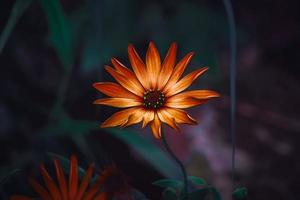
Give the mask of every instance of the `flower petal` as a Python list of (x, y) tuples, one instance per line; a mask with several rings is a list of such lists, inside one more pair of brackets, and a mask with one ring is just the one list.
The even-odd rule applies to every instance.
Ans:
[(158, 77), (160, 72), (161, 66), (161, 62), (159, 53), (153, 42), (150, 42), (149, 45), (146, 55), (146, 61), (148, 76), (150, 77), (151, 87), (152, 89), (156, 89)]
[(139, 123), (140, 122), (143, 120), (144, 115), (146, 111), (144, 108), (140, 107), (141, 108), (136, 108), (136, 109), (133, 113), (133, 114), (129, 116), (127, 121), (123, 124), (120, 126), (124, 127)]
[(125, 66), (119, 61), (115, 58), (112, 58), (111, 61), (113, 65), (116, 69), (116, 71), (123, 75), (125, 77), (133, 82), (137, 85), (141, 85), (142, 86), (141, 82), (139, 81), (134, 73), (135, 72), (133, 72)]
[(69, 174), (70, 172), (69, 179), (69, 199), (75, 199), (76, 195), (77, 195), (78, 183), (78, 162), (76, 156), (72, 155), (70, 159), (70, 167)]
[(158, 89), (160, 90), (165, 86), (169, 79), (173, 71), (176, 60), (177, 45), (174, 41), (174, 43), (172, 43), (170, 47), (164, 60), (162, 66), (162, 68), (159, 75), (157, 85), (158, 83)]
[(68, 200), (68, 191), (66, 181), (63, 170), (61, 164), (59, 160), (55, 159), (54, 161), (57, 177), (57, 178), (59, 185), (62, 197), (63, 200)]
[(144, 113), (143, 120), (142, 128), (146, 127), (148, 123), (152, 121), (154, 118), (154, 114), (155, 114), (153, 110), (148, 110)]
[(183, 124), (187, 124), (196, 125), (197, 123), (198, 122), (194, 119), (184, 111), (180, 109), (168, 108), (164, 108), (164, 110), (170, 114), (170, 115), (174, 117), (176, 123)]
[(167, 102), (172, 102), (181, 101), (192, 98), (200, 100), (204, 100), (213, 98), (221, 96), (217, 92), (210, 90), (191, 90), (193, 91), (188, 91), (177, 94), (168, 98), (167, 97)]
[(207, 99), (203, 100), (204, 99), (186, 98), (188, 99), (182, 99), (174, 101), (167, 101), (165, 104), (165, 106), (172, 108), (177, 108), (179, 109), (188, 108), (199, 105), (206, 103), (208, 101)]
[(38, 194), (41, 198), (43, 200), (52, 200), (51, 196), (48, 191), (37, 182), (34, 179), (30, 178), (29, 177), (29, 182), (30, 184)]
[(108, 195), (104, 192), (102, 192), (98, 194), (95, 198), (95, 200), (108, 200), (109, 199)]
[(139, 56), (134, 47), (130, 44), (128, 47), (128, 54), (130, 62), (134, 72), (136, 75), (138, 79), (145, 89), (148, 90), (150, 89), (150, 81), (149, 81), (147, 72), (146, 67), (144, 63), (140, 57)]
[(111, 106), (120, 108), (124, 108), (138, 106), (142, 105), (142, 103), (138, 101), (132, 99), (120, 98), (101, 98), (103, 99), (98, 99), (94, 101), (94, 104), (97, 104)]
[(144, 88), (143, 89), (142, 85), (127, 78), (118, 72), (113, 69), (113, 68), (109, 66), (105, 66), (105, 68), (109, 74), (110, 73), (113, 76), (118, 83), (131, 92), (138, 96), (143, 96)]
[(166, 91), (175, 84), (179, 79), (183, 73), (187, 66), (191, 60), (194, 54), (193, 52), (192, 52), (188, 54), (183, 58), (181, 59), (175, 67), (172, 74), (163, 90), (164, 93)]
[(81, 200), (89, 184), (89, 182), (91, 178), (95, 168), (95, 164), (90, 164), (83, 178), (79, 188), (78, 191), (76, 198), (76, 200)]
[(179, 131), (179, 129), (175, 122), (175, 121), (174, 117), (163, 108), (163, 109), (158, 110), (157, 113), (157, 114), (159, 118), (162, 122), (167, 124), (168, 125), (172, 128), (176, 130), (177, 131)]
[(118, 126), (123, 124), (127, 122), (129, 117), (135, 112), (136, 108), (129, 108), (127, 109), (122, 110), (118, 112), (117, 112), (110, 117), (105, 121), (102, 123), (101, 128), (105, 128)]
[(155, 112), (154, 119), (151, 123), (151, 126), (152, 132), (155, 138), (160, 139), (161, 137), (161, 123), (159, 119), (159, 118)]
[(53, 199), (57, 199), (57, 200), (61, 199), (60, 192), (59, 190), (55, 184), (53, 180), (50, 176), (45, 168), (45, 167), (42, 163), (40, 166), (40, 169), (42, 176), (47, 188), (51, 195)]
[(190, 73), (183, 78), (174, 85), (172, 86), (168, 89), (165, 92), (166, 97), (171, 96), (180, 92), (184, 90), (190, 86), (193, 82), (197, 78), (208, 70), (208, 67), (203, 67), (203, 68), (196, 70)]
[(11, 200), (33, 200), (34, 198), (21, 195), (13, 195), (8, 199)]
[(86, 193), (84, 197), (84, 200), (93, 200), (95, 196), (98, 192), (103, 184), (103, 180), (102, 182), (101, 178), (98, 178), (95, 182), (89, 189)]
[(134, 99), (136, 100), (141, 99), (140, 98), (129, 91), (120, 85), (116, 83), (110, 82), (97, 82), (99, 83), (94, 83), (93, 86), (95, 88), (99, 91), (103, 93), (108, 96), (113, 97), (125, 98)]

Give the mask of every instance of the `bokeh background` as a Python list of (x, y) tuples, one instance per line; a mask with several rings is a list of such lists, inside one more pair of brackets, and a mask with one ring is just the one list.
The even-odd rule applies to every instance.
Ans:
[[(189, 174), (202, 177), (219, 189), (224, 199), (230, 199), (231, 187), (231, 147), (229, 131), (229, 62), (230, 55), (227, 16), (222, 1), (201, 0), (149, 1), (129, 0), (125, 1), (99, 0), (52, 0), (32, 0), (23, 9), (21, 4), (13, 9), (15, 1), (0, 1), (0, 30), (2, 34), (10, 16), (15, 20), (16, 25), (8, 35), (0, 50), (0, 157), (0, 199), (6, 199), (12, 194), (34, 194), (27, 182), (27, 176), (39, 177), (37, 164), (44, 162), (52, 168), (53, 153), (67, 158), (72, 154), (76, 154), (82, 167), (86, 167), (88, 163), (95, 162), (98, 169), (113, 162), (129, 177), (130, 184), (143, 194), (140, 199), (160, 199), (162, 189), (152, 185), (153, 181), (166, 177), (181, 178), (180, 171), (166, 154), (160, 141), (153, 139), (149, 128), (142, 130), (139, 126), (122, 130), (102, 130), (97, 126), (118, 109), (91, 104), (95, 99), (102, 96), (91, 86), (95, 82), (112, 80), (103, 69), (104, 64), (110, 64), (110, 57), (116, 57), (129, 66), (126, 49), (129, 43), (134, 44), (140, 54), (144, 57), (149, 41), (154, 41), (163, 58), (171, 42), (176, 41), (179, 47), (177, 60), (192, 50), (196, 53), (187, 71), (191, 71), (202, 66), (209, 66), (210, 70), (193, 84), (192, 88), (205, 88), (215, 90), (221, 93), (221, 97), (202, 106), (188, 110), (200, 123), (196, 126), (183, 126), (181, 135), (164, 126), (171, 146), (186, 166)], [(236, 186), (246, 186), (249, 191), (248, 199), (255, 200), (269, 199), (276, 200), (290, 200), (299, 199), (300, 164), (299, 160), (300, 102), (299, 62), (300, 44), (300, 3), (296, 0), (281, 0), (273, 1), (265, 0), (239, 1), (233, 0), (233, 6), (237, 28), (237, 116)]]

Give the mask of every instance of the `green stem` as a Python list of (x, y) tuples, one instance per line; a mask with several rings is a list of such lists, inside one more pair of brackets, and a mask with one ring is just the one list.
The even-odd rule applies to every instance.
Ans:
[(163, 130), (161, 134), (163, 143), (166, 149), (173, 159), (177, 162), (181, 169), (183, 175), (184, 181), (184, 186), (183, 190), (184, 194), (183, 200), (188, 200), (188, 183), (187, 174), (185, 168), (183, 164), (177, 157), (171, 149), (168, 143), (167, 142), (164, 132), (163, 133)]

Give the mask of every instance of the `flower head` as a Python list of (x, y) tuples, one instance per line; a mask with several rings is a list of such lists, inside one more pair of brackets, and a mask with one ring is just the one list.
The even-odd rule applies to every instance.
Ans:
[[(30, 184), (42, 200), (106, 200), (106, 194), (101, 191), (102, 182), (99, 177), (94, 183), (89, 185), (89, 183), (92, 177), (95, 166), (92, 164), (89, 166), (80, 184), (79, 185), (78, 178), (78, 164), (76, 156), (71, 156), (70, 163), (69, 179), (68, 182), (65, 178), (63, 170), (59, 160), (54, 161), (58, 184), (53, 180), (45, 168), (43, 164), (40, 167), (40, 171), (45, 184), (45, 188), (35, 180), (29, 177)], [(10, 200), (32, 200), (33, 198), (21, 195), (14, 195), (10, 197)]]
[(160, 56), (154, 43), (150, 42), (146, 55), (146, 62), (144, 63), (132, 45), (128, 45), (128, 55), (133, 71), (125, 66), (115, 58), (110, 59), (114, 68), (109, 66), (105, 66), (106, 71), (119, 83), (107, 82), (100, 82), (93, 85), (96, 89), (110, 97), (98, 99), (93, 103), (116, 107), (125, 109), (114, 114), (101, 124), (102, 128), (119, 126), (124, 127), (142, 122), (143, 128), (150, 123), (153, 134), (156, 138), (161, 138), (161, 124), (165, 123), (174, 129), (179, 130), (177, 124), (196, 124), (196, 120), (189, 115), (182, 109), (191, 107), (202, 104), (215, 97), (219, 97), (219, 93), (209, 90), (194, 90), (182, 92), (191, 85), (194, 80), (209, 69), (204, 67), (194, 71), (181, 78), (194, 53), (189, 53), (176, 64), (176, 57), (177, 47), (176, 43), (172, 43), (163, 62), (161, 62)]

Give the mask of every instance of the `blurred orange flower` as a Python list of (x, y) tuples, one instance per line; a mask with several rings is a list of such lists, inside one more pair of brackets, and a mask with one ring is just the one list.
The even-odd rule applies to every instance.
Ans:
[(114, 114), (101, 125), (102, 128), (119, 126), (124, 127), (142, 122), (143, 129), (149, 122), (154, 136), (157, 138), (161, 138), (161, 123), (165, 123), (174, 129), (179, 130), (177, 124), (196, 124), (196, 120), (187, 114), (183, 109), (202, 104), (215, 97), (219, 97), (219, 93), (209, 90), (195, 90), (182, 92), (191, 85), (194, 80), (208, 70), (207, 66), (192, 72), (180, 79), (183, 73), (190, 61), (194, 53), (192, 52), (188, 54), (184, 57), (175, 65), (177, 48), (176, 43), (172, 43), (163, 62), (161, 63), (160, 55), (154, 43), (150, 42), (146, 55), (146, 63), (144, 63), (132, 45), (128, 45), (128, 55), (133, 71), (125, 66), (115, 58), (110, 59), (114, 67), (105, 66), (105, 70), (119, 83), (107, 82), (100, 82), (93, 85), (99, 91), (110, 97), (108, 98), (97, 99), (94, 103), (104, 105), (127, 109), (125, 109)]
[[(102, 181), (99, 177), (94, 183), (89, 186), (90, 181), (95, 167), (92, 163), (88, 168), (79, 186), (78, 183), (78, 164), (76, 156), (71, 156), (70, 162), (69, 181), (67, 184), (62, 167), (58, 159), (54, 161), (57, 178), (58, 184), (56, 184), (49, 174), (42, 163), (40, 167), (41, 174), (45, 183), (46, 187), (41, 186), (36, 180), (29, 178), (30, 184), (42, 200), (106, 200), (106, 193), (101, 192), (102, 187)], [(10, 200), (33, 200), (33, 198), (21, 195), (14, 195), (10, 197)]]

